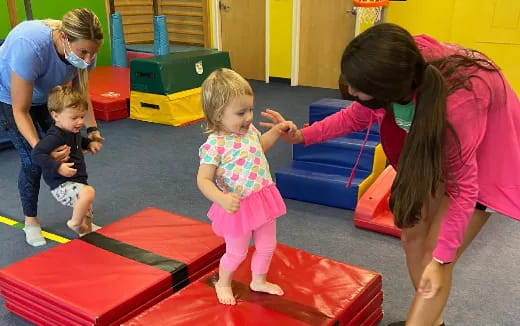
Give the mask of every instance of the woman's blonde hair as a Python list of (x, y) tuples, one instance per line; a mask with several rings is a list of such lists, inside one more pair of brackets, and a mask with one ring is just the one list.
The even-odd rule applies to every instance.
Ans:
[(73, 108), (83, 110), (87, 110), (88, 106), (86, 98), (84, 94), (79, 91), (74, 89), (70, 86), (55, 86), (51, 91), (48, 96), (48, 102), (47, 104), (49, 112), (61, 113), (64, 109), (69, 108)]
[[(88, 8), (81, 8), (77, 9), (74, 9), (66, 13), (61, 20), (54, 20), (50, 19), (42, 20), (42, 22), (51, 28), (62, 32), (66, 35), (69, 42), (73, 42), (77, 40), (88, 40), (101, 44), (103, 40), (102, 26), (97, 16)], [(87, 94), (88, 88), (88, 73), (87, 69), (78, 69), (79, 90), (85, 94)]]
[(211, 133), (218, 132), (221, 126), (220, 122), (223, 114), (224, 108), (235, 98), (245, 95), (253, 96), (253, 92), (249, 83), (241, 76), (233, 70), (225, 68), (221, 68), (212, 72), (202, 84), (202, 105), (204, 114), (206, 119), (205, 124), (205, 133)]

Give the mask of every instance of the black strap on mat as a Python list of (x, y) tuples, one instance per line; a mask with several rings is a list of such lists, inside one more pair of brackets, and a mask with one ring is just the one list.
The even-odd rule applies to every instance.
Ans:
[(115, 239), (110, 238), (96, 232), (92, 232), (78, 239), (118, 255), (156, 268), (169, 273), (172, 275), (172, 288), (177, 291), (184, 287), (189, 283), (187, 265), (182, 262), (156, 254), (152, 252), (130, 245)]
[[(249, 286), (243, 283), (233, 280), (232, 283), (232, 290), (236, 298), (261, 306), (269, 310), (277, 312), (310, 325), (324, 325), (331, 321), (334, 317), (329, 316), (320, 311), (316, 308), (312, 307), (296, 302), (290, 301), (281, 296), (273, 295), (252, 291)], [(214, 287), (216, 282), (218, 279), (218, 275), (214, 274), (201, 281), (209, 286)], [(332, 326), (339, 325), (339, 321), (336, 321)]]

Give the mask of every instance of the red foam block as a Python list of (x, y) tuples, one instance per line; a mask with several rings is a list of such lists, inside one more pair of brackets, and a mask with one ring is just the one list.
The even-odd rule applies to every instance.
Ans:
[(389, 200), (391, 187), (396, 174), (395, 170), (389, 165), (383, 172), (367, 190), (358, 201), (354, 214), (354, 225), (357, 227), (367, 229), (397, 237), (401, 237), (401, 230), (394, 225), (394, 217), (389, 208)]
[(89, 92), (95, 114), (97, 119), (108, 121), (124, 118), (128, 117), (128, 105), (130, 89), (130, 69), (122, 67), (102, 66), (104, 67), (95, 67), (89, 74)]

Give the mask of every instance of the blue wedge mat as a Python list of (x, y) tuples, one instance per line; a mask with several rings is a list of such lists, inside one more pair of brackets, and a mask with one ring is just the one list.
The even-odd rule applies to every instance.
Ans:
[[(169, 48), (170, 53), (179, 52), (183, 52), (201, 50), (207, 49), (206, 48), (198, 46), (185, 45), (181, 44), (171, 44), (170, 43)], [(154, 51), (154, 44), (129, 44), (125, 47), (127, 51), (133, 51), (138, 52), (153, 53)]]
[(369, 172), (358, 170), (350, 188), (345, 188), (352, 169), (339, 167), (332, 165), (294, 161), (291, 166), (281, 169), (276, 172), (276, 180), (277, 186), (284, 198), (292, 199), (315, 203), (330, 206), (353, 210), (357, 202), (357, 196), (359, 185), (369, 174)]
[[(293, 147), (293, 160), (297, 161), (301, 161), (319, 163), (335, 165), (340, 167), (351, 168), (354, 166), (360, 152), (363, 141), (362, 139), (356, 139), (341, 137), (306, 147), (301, 144), (295, 145)], [(365, 146), (358, 166), (358, 170), (371, 171), (373, 166), (374, 153), (375, 148), (380, 142), (368, 141)]]
[(110, 44), (111, 45), (112, 61), (112, 65), (119, 67), (127, 67), (127, 61), (125, 47), (125, 42), (121, 14), (119, 13), (115, 13), (110, 16), (111, 41)]
[[(309, 109), (309, 124), (319, 121), (330, 115), (335, 113), (346, 107), (352, 103), (352, 101), (345, 100), (339, 99), (328, 98), (324, 98), (310, 104)], [(371, 129), (368, 140), (373, 141), (379, 141), (379, 127), (377, 123), (373, 123)], [(349, 138), (364, 139), (366, 133), (366, 129), (359, 132), (354, 132), (346, 136)]]
[[(283, 197), (347, 209), (354, 209), (357, 202), (359, 184), (372, 172), (375, 150), (379, 142), (379, 129), (377, 124), (373, 124), (350, 188), (345, 188), (362, 146), (367, 132), (356, 132), (317, 144), (306, 147), (300, 144), (293, 145), (293, 161), (291, 166), (280, 170), (276, 172), (277, 185)], [(337, 99), (323, 98), (309, 105), (309, 122), (311, 123), (321, 120), (331, 114), (335, 113), (351, 104), (351, 101)]]
[(154, 52), (153, 52), (156, 56), (161, 55), (167, 55), (169, 52), (169, 44), (167, 27), (166, 20), (166, 15), (158, 15), (153, 18), (154, 26)]

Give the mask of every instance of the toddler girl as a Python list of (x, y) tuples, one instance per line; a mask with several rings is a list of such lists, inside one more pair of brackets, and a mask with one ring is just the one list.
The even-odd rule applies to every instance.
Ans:
[[(219, 279), (215, 286), (219, 303), (231, 305), (236, 303), (231, 287), (233, 273), (246, 257), (251, 237), (253, 237), (256, 249), (251, 262), (252, 280), (249, 287), (253, 290), (278, 295), (283, 295), (282, 289), (277, 285), (266, 281), (266, 276), (276, 244), (276, 218), (286, 213), (285, 205), (278, 190), (272, 180), (264, 152), (268, 151), (283, 134), (296, 132), (296, 127), (290, 120), (277, 125), (262, 135), (253, 125), (253, 92), (247, 81), (237, 73), (229, 69), (218, 69), (208, 76), (202, 86), (202, 104), (206, 120), (206, 131), (209, 135), (207, 140), (199, 149), (200, 165), (197, 177), (197, 184), (200, 190), (213, 204), (208, 213), (213, 229), (216, 234), (225, 238), (226, 252), (220, 260)], [(218, 168), (219, 176), (215, 177)]]

